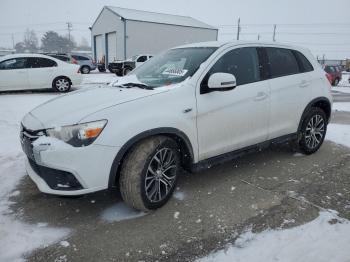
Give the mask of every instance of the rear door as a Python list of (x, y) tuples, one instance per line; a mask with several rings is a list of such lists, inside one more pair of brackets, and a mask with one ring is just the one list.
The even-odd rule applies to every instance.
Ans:
[(301, 115), (310, 99), (311, 93), (311, 78), (309, 74), (301, 69), (298, 63), (298, 58), (293, 50), (282, 48), (268, 47), (265, 48), (268, 61), (269, 75), (270, 80), (269, 80), (271, 96), (270, 127), (269, 131), (270, 135), (270, 139), (290, 134), (297, 132), (298, 127)]
[(57, 65), (56, 61), (52, 60), (48, 58), (38, 57), (29, 57), (28, 60), (28, 79), (31, 89), (51, 88), (54, 75), (58, 65)]
[(17, 90), (28, 89), (30, 88), (28, 84), (28, 72), (26, 68), (27, 59), (23, 57), (19, 58), (14, 58), (10, 59), (0, 62), (0, 89), (1, 91), (8, 90)]

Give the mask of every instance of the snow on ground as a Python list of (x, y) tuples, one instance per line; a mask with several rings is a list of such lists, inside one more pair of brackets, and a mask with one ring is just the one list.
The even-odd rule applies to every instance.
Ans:
[(349, 245), (350, 247), (350, 221), (338, 217), (335, 211), (322, 211), (316, 219), (303, 225), (288, 229), (280, 230), (268, 230), (255, 234), (250, 231), (244, 233), (236, 240), (234, 245), (230, 246), (226, 249), (211, 254), (204, 258), (197, 260), (197, 262), (258, 262), (262, 261), (305, 262), (313, 261), (322, 262), (349, 262), (350, 254)]
[(348, 102), (336, 102), (338, 103), (333, 103), (332, 110), (335, 111), (345, 111), (350, 112), (350, 103)]
[(327, 128), (326, 140), (329, 140), (337, 144), (339, 144), (345, 146), (350, 147), (350, 125), (336, 124), (329, 124)]
[(23, 255), (35, 249), (55, 243), (69, 234), (69, 230), (62, 228), (61, 229), (48, 227), (44, 220), (37, 224), (30, 224), (22, 222), (17, 218), (20, 214), (12, 214), (10, 208), (12, 203), (9, 199), (11, 196), (21, 194), (16, 190), (16, 186), (25, 175), (24, 162), (25, 157), (20, 147), (19, 137), (20, 121), (26, 112), (38, 105), (57, 95), (53, 93), (33, 94), (35, 93), (24, 93), (20, 94), (0, 94), (0, 127), (1, 131), (0, 142), (0, 239), (0, 261), (23, 261)]
[(136, 210), (128, 206), (124, 203), (120, 202), (116, 204), (105, 210), (102, 214), (102, 219), (108, 222), (119, 222), (119, 221), (132, 219), (146, 215), (145, 213)]

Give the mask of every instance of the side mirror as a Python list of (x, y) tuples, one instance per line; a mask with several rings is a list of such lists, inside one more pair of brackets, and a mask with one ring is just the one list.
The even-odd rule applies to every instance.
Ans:
[(231, 74), (227, 73), (214, 73), (209, 77), (208, 84), (209, 91), (226, 91), (234, 89), (237, 85), (235, 76)]

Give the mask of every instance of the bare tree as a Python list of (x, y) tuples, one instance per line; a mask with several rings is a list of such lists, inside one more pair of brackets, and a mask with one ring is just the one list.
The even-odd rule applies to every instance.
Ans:
[(30, 52), (34, 52), (38, 51), (38, 39), (34, 30), (31, 30), (27, 29), (24, 35), (24, 40), (23, 42), (26, 50)]

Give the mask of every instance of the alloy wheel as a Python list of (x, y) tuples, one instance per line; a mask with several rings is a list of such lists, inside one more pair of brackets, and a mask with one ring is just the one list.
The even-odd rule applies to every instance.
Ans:
[(323, 118), (321, 115), (315, 114), (317, 115), (312, 116), (306, 127), (305, 138), (306, 145), (311, 149), (315, 148), (321, 143), (323, 138), (325, 134), (325, 123)]
[(154, 203), (156, 202), (160, 202), (166, 198), (170, 192), (176, 180), (177, 170), (176, 156), (172, 149), (166, 148), (162, 148), (155, 153), (148, 166), (147, 171), (145, 178), (145, 190), (146, 196), (150, 202)]
[(67, 91), (69, 88), (70, 83), (69, 82), (67, 79), (62, 78), (57, 80), (56, 81), (55, 85), (58, 91), (63, 92)]

